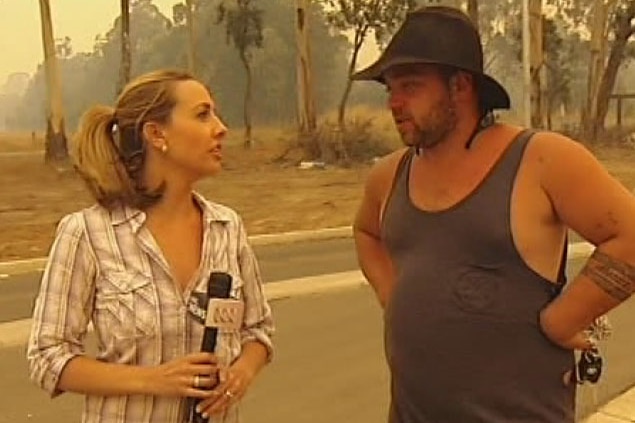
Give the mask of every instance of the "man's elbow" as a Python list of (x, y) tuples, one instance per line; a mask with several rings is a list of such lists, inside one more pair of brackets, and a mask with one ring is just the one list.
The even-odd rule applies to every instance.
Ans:
[(596, 249), (606, 254), (616, 260), (635, 266), (635, 229), (631, 230), (623, 230), (615, 233), (596, 244)]

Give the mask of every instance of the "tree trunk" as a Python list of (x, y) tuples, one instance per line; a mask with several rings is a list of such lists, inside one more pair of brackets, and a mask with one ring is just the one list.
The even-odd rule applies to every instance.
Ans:
[(543, 30), (542, 4), (541, 0), (529, 0), (530, 24), (530, 62), (531, 84), (531, 123), (534, 128), (544, 128), (544, 106), (543, 95), (544, 75)]
[(582, 131), (582, 139), (592, 140), (593, 136), (593, 122), (592, 117), (596, 115), (597, 107), (597, 96), (605, 61), (605, 54), (607, 39), (605, 36), (608, 22), (608, 6), (605, 0), (595, 0), (593, 7), (591, 26), (590, 55), (587, 84), (587, 96), (582, 110), (580, 127)]
[(338, 125), (341, 130), (344, 130), (345, 126), (345, 120), (346, 108), (348, 100), (352, 87), (353, 81), (349, 78), (346, 82), (345, 89), (338, 108)]
[(438, 5), (456, 8), (460, 8), (461, 6), (462, 1), (460, 0), (423, 0), (423, 5), (440, 6)]
[(189, 72), (193, 75), (197, 75), (198, 70), (198, 66), (196, 54), (196, 29), (194, 15), (195, 0), (186, 0), (186, 25), (188, 32), (188, 47), (187, 52), (188, 68)]
[(346, 107), (353, 83), (351, 77), (355, 71), (359, 53), (366, 35), (367, 29), (363, 29), (357, 32), (356, 32), (353, 46), (353, 50), (348, 70), (348, 76), (346, 86), (338, 108), (338, 127), (343, 132), (345, 128), (345, 119)]
[(244, 67), (246, 74), (246, 85), (244, 99), (244, 121), (245, 129), (243, 146), (246, 150), (253, 146), (252, 133), (252, 123), (251, 119), (252, 111), (252, 84), (253, 76), (249, 60), (245, 51), (240, 51), (240, 59)]
[(477, 30), (479, 30), (479, 19), (478, 0), (468, 0), (467, 5), (468, 13), (471, 19)]
[(312, 83), (312, 75), (311, 54), (309, 38), (309, 9), (307, 4), (307, 0), (296, 0), (296, 30), (297, 52), (297, 71), (298, 93), (298, 101), (299, 123), (300, 131), (310, 134), (314, 134), (316, 127), (316, 117), (315, 106)]
[(49, 0), (39, 0), (41, 17), (42, 37), (44, 56), (45, 73), (48, 97), (47, 124), (45, 140), (45, 162), (62, 161), (68, 157), (67, 141), (65, 131), (63, 102), (61, 82), (55, 50), (53, 30)]
[(129, 0), (121, 0), (121, 55), (120, 72), (117, 90), (118, 93), (121, 93), (123, 89), (130, 79), (131, 69), (131, 57), (130, 34), (130, 9)]
[(546, 129), (549, 131), (553, 130), (552, 129), (553, 121), (552, 123), (553, 108), (553, 104), (554, 102), (552, 96), (548, 95), (548, 92), (545, 96), (546, 102), (546, 108), (545, 117)]
[(635, 34), (635, 27), (631, 22), (635, 17), (635, 0), (631, 0), (629, 8), (618, 16), (615, 22), (615, 39), (613, 42), (606, 67), (602, 75), (598, 90), (596, 106), (596, 112), (592, 119), (591, 136), (591, 140), (596, 140), (603, 130), (608, 109), (610, 99), (615, 83), (619, 68), (624, 58), (624, 54), (629, 38)]

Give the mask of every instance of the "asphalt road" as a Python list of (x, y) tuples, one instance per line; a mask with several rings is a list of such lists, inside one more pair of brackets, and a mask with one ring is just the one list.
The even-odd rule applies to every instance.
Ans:
[[(273, 302), (278, 331), (276, 338), (277, 351), (275, 360), (258, 381), (244, 403), (243, 414), (246, 422), (272, 423), (347, 422), (384, 423), (388, 401), (388, 375), (383, 356), (381, 315), (369, 288), (354, 288), (342, 292), (291, 298)], [(52, 401), (28, 381), (24, 350), (23, 346), (0, 349), (3, 377), (0, 381), (0, 423), (21, 423), (40, 421), (55, 423), (78, 422), (81, 411), (81, 397), (68, 394)], [(261, 247), (257, 251), (266, 280), (270, 281), (352, 270), (357, 268), (351, 239), (336, 240)], [(601, 384), (594, 387), (582, 387), (579, 391), (579, 413), (583, 416), (635, 383), (635, 340), (632, 329), (635, 324), (635, 300), (610, 314), (616, 333), (604, 347), (606, 361), (605, 376)], [(25, 275), (0, 282), (0, 312), (5, 320), (28, 317), (38, 282), (38, 275)], [(569, 261), (569, 275), (578, 273), (583, 260)]]
[[(275, 281), (292, 279), (301, 277), (348, 271), (357, 269), (357, 261), (352, 238), (342, 238), (338, 239), (300, 242), (288, 244), (277, 244), (254, 247), (258, 257), (265, 283)], [(37, 293), (42, 272), (32, 272), (10, 276), (0, 279), (0, 323), (30, 317), (34, 299)], [(570, 237), (570, 242), (578, 242), (582, 238), (572, 233)]]
[[(242, 412), (245, 423), (340, 423), (385, 423), (389, 394), (388, 386), (389, 378), (384, 360), (381, 313), (369, 288), (352, 288), (336, 293), (304, 296), (275, 301), (272, 305), (277, 324), (276, 353), (273, 363), (263, 372), (244, 401)], [(68, 423), (80, 421), (82, 402), (80, 395), (66, 394), (52, 400), (28, 381), (23, 346), (0, 349), (3, 376), (0, 380), (0, 423), (28, 423), (45, 421), (49, 423)], [(635, 339), (632, 328), (635, 324), (635, 302), (631, 302), (611, 315), (616, 332), (612, 340), (604, 347), (607, 363), (605, 376), (599, 386), (579, 388), (579, 415), (586, 414), (632, 385), (635, 380), (635, 368), (632, 364), (635, 353)]]
[[(385, 421), (388, 398), (388, 374), (384, 363), (381, 327), (381, 314), (368, 288), (355, 288), (332, 294), (313, 295), (276, 301), (272, 305), (277, 324), (276, 355), (271, 365), (266, 368), (245, 399), (242, 414), (246, 423), (306, 423), (315, 422), (380, 423)], [(82, 399), (80, 395), (66, 394), (53, 400), (28, 381), (23, 347), (0, 349), (3, 376), (0, 380), (0, 423), (30, 423), (34, 422), (67, 423), (80, 421)]]
[[(261, 246), (255, 248), (265, 282), (284, 280), (308, 276), (315, 276), (327, 273), (335, 273), (357, 269), (357, 262), (355, 257), (353, 239), (348, 238), (332, 240)], [(40, 283), (41, 271), (16, 275), (12, 275), (7, 278), (0, 279), (0, 323), (31, 317), (33, 303)]]

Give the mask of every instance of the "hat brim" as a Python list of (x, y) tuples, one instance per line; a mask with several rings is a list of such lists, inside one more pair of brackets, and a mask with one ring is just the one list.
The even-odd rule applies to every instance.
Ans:
[[(510, 96), (504, 87), (495, 79), (487, 74), (470, 69), (455, 67), (458, 69), (464, 70), (474, 75), (477, 80), (477, 84), (481, 101), (486, 108), (491, 109), (509, 109), (511, 106)], [(427, 64), (449, 66), (445, 63), (413, 57), (399, 57), (384, 61), (379, 60), (366, 68), (354, 73), (350, 78), (355, 81), (374, 81), (385, 84), (384, 74), (391, 67), (400, 65), (417, 64)]]

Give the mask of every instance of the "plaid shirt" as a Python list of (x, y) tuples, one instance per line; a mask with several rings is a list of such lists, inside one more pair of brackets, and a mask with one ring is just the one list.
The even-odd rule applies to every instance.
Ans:
[[(228, 365), (240, 355), (242, 344), (255, 339), (267, 347), (271, 356), (273, 325), (270, 308), (265, 298), (257, 262), (248, 241), (241, 219), (233, 210), (195, 196), (203, 211), (204, 228), (202, 261), (193, 282), (182, 293), (172, 278), (166, 261), (144, 223), (147, 216), (142, 211), (124, 207), (110, 211), (98, 206), (68, 215), (60, 222), (43, 277), (35, 308), (33, 325), (27, 353), (31, 379), (53, 396), (61, 393), (57, 387), (63, 368), (73, 357), (85, 354), (84, 339), (90, 322), (94, 328), (98, 348), (97, 359), (107, 362), (143, 366), (155, 366), (189, 353), (200, 351), (204, 326), (187, 308), (193, 302), (206, 299), (207, 281), (211, 271), (225, 271), (233, 276), (231, 296), (245, 302), (244, 324), (240, 331), (220, 333), (215, 351), (221, 363)], [(187, 399), (149, 396), (102, 396), (86, 395), (82, 422), (118, 423), (185, 422)], [(238, 409), (234, 406), (227, 414), (225, 422), (238, 423)]]

